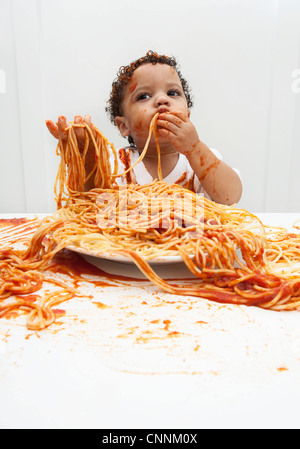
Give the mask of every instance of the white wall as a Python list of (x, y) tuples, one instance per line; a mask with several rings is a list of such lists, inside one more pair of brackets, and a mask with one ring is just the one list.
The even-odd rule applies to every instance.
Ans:
[(47, 117), (56, 120), (62, 113), (71, 121), (76, 114), (91, 114), (93, 121), (118, 148), (125, 143), (109, 120), (104, 111), (111, 84), (119, 67), (143, 55), (150, 49), (175, 56), (179, 61), (183, 75), (190, 83), (196, 102), (191, 116), (203, 141), (221, 151), (225, 160), (241, 171), (244, 184), (244, 195), (239, 205), (254, 212), (299, 212), (300, 204), (300, 104), (300, 0), (171, 0), (154, 0), (150, 2), (113, 0), (0, 0), (0, 88), (0, 212), (50, 212), (54, 210), (53, 187), (58, 161), (55, 151), (56, 144), (43, 122)]

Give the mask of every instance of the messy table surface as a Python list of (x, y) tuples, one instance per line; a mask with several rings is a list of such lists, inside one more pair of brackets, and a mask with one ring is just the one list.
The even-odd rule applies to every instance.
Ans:
[[(298, 407), (300, 396), (300, 312), (277, 312), (251, 307), (222, 304), (189, 296), (176, 296), (161, 291), (144, 277), (134, 265), (102, 260), (95, 261), (84, 259), (80, 263), (77, 254), (72, 263), (81, 264), (85, 279), (77, 283), (78, 296), (62, 304), (57, 310), (56, 322), (39, 332), (26, 328), (25, 317), (12, 315), (0, 319), (0, 428), (97, 428), (101, 429), (152, 428), (279, 428), (300, 427)], [(258, 214), (265, 224), (284, 226), (291, 229), (294, 222), (300, 218), (300, 214)], [(156, 267), (162, 277), (170, 280), (188, 276), (182, 263)], [(19, 240), (26, 228), (16, 222), (13, 230)], [(26, 214), (0, 215), (0, 220), (26, 216)]]

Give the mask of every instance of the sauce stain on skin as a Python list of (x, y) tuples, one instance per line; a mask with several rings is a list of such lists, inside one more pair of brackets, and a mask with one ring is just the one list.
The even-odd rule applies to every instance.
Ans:
[(136, 88), (138, 83), (136, 82), (134, 83), (130, 85), (129, 85), (128, 89), (129, 93), (133, 93), (134, 92)]
[(204, 170), (202, 175), (200, 181), (204, 180), (208, 174), (212, 169), (215, 169), (220, 165), (221, 161), (217, 159), (216, 161)]
[(143, 120), (139, 120), (136, 126), (134, 126), (133, 130), (136, 135), (138, 136), (142, 135), (143, 131), (144, 131), (143, 124)]

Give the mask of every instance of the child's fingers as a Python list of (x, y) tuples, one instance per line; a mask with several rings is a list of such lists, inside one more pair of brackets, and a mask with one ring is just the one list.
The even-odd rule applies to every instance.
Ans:
[(46, 120), (45, 122), (48, 129), (51, 134), (57, 139), (59, 138), (58, 127), (56, 126), (52, 120)]
[[(82, 127), (77, 127), (79, 128), (75, 128), (75, 133), (79, 143), (81, 143), (84, 141), (85, 135), (84, 128)], [(74, 124), (82, 124), (83, 122), (83, 121), (82, 117), (78, 115), (74, 117)]]
[(169, 130), (164, 128), (159, 128), (158, 131), (158, 136), (165, 138), (166, 138), (174, 145), (177, 140), (177, 136)]
[(91, 121), (91, 116), (89, 115), (85, 115), (83, 121), (89, 126), (92, 131), (95, 137), (96, 134), (94, 128), (94, 126)]
[[(59, 116), (56, 124), (51, 120), (45, 120), (46, 125), (51, 134), (57, 139), (61, 138), (63, 140), (67, 140), (68, 135), (68, 131), (66, 131), (68, 124), (65, 116)], [(79, 124), (86, 123), (91, 129), (95, 136), (95, 132), (91, 120), (91, 115), (85, 115), (83, 119), (79, 115), (74, 117), (74, 124)], [(84, 128), (79, 127), (75, 129), (75, 133), (79, 143), (83, 143), (84, 141), (85, 133)]]
[(177, 112), (175, 111), (169, 114), (172, 115), (179, 118), (179, 119), (183, 121), (187, 121), (189, 119), (189, 115), (187, 113), (183, 112)]
[(68, 131), (66, 131), (66, 129), (68, 125), (66, 119), (67, 118), (63, 116), (59, 116), (57, 124), (58, 130), (58, 136), (63, 140), (67, 140), (68, 135)]
[(89, 127), (91, 124), (91, 116), (89, 115), (85, 115), (83, 120)]
[(162, 121), (166, 121), (173, 124), (174, 126), (179, 127), (183, 124), (185, 116), (184, 114), (180, 113), (176, 114), (176, 115), (172, 113), (163, 113), (159, 115), (157, 122), (159, 125), (161, 122)]
[(157, 119), (157, 125), (161, 128), (165, 129), (171, 132), (171, 133), (176, 134), (179, 129), (179, 123), (174, 123), (168, 120)]
[(158, 118), (167, 119), (175, 123), (176, 124), (178, 124), (188, 119), (188, 115), (183, 112), (163, 112), (165, 113), (161, 113)]
[(159, 128), (158, 130), (158, 134), (164, 137), (169, 137), (171, 136), (171, 132), (168, 130), (164, 128)]

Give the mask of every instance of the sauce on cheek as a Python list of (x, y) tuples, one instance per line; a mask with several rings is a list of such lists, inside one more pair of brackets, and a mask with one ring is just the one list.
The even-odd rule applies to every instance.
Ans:
[(143, 126), (143, 121), (141, 118), (135, 125), (133, 129), (134, 133), (139, 136), (143, 134), (143, 132), (146, 128), (147, 127)]

